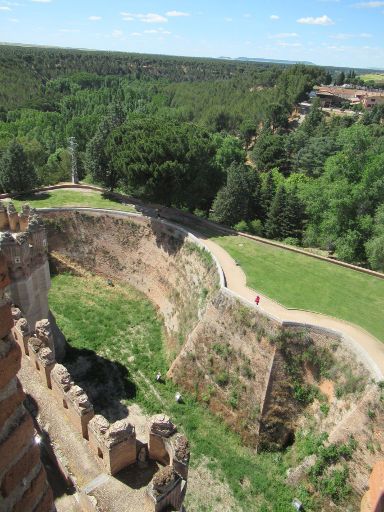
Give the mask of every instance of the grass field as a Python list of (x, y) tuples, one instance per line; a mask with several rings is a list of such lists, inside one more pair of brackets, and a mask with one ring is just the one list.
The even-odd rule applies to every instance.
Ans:
[[(127, 368), (130, 381), (136, 386), (135, 396), (127, 397), (126, 403), (136, 402), (148, 413), (167, 412), (191, 442), (192, 462), (195, 467), (201, 459), (208, 459), (208, 468), (228, 485), (240, 510), (260, 512), (286, 512), (290, 509), (293, 496), (299, 497), (306, 506), (307, 511), (319, 510), (304, 489), (294, 489), (284, 485), (285, 473), (288, 466), (282, 453), (261, 453), (256, 455), (254, 451), (243, 447), (239, 437), (233, 433), (192, 396), (183, 394), (184, 404), (175, 404), (174, 397), (176, 389), (172, 382), (167, 381), (163, 384), (156, 384), (154, 377), (158, 370), (165, 376), (168, 367), (163, 350), (163, 330), (154, 308), (143, 295), (126, 285), (109, 287), (102, 278), (89, 276), (79, 277), (63, 274), (53, 278), (49, 301), (58, 323), (72, 346), (78, 349), (89, 349), (110, 360), (115, 361)], [(225, 497), (219, 495), (209, 498), (202, 494), (190, 496), (187, 509), (191, 511), (208, 512), (223, 510)]]
[(384, 280), (285, 250), (270, 246), (247, 239), (234, 236), (214, 237), (216, 242), (226, 250), (233, 258), (239, 262), (247, 277), (247, 285), (290, 308), (301, 309), (322, 313), (352, 322), (362, 327), (384, 342), (384, 324), (383, 320), (384, 302)]
[(21, 196), (12, 200), (18, 210), (23, 203), (29, 203), (32, 207), (37, 208), (71, 206), (90, 207), (116, 209), (131, 212), (135, 212), (133, 205), (125, 205), (103, 196), (102, 193), (94, 191), (72, 190), (59, 189), (37, 194)]
[(378, 84), (383, 85), (384, 85), (384, 73), (379, 73), (381, 74), (370, 74), (360, 75), (359, 78), (360, 78), (365, 82), (369, 81), (373, 81)]

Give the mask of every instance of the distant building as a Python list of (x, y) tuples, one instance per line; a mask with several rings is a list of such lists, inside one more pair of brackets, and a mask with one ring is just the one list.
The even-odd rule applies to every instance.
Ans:
[(322, 86), (315, 89), (316, 95), (320, 101), (320, 105), (325, 108), (339, 107), (346, 103), (353, 105), (361, 104), (365, 108), (369, 109), (376, 105), (384, 104), (384, 91), (363, 89), (348, 88), (343, 86), (339, 87), (335, 86)]

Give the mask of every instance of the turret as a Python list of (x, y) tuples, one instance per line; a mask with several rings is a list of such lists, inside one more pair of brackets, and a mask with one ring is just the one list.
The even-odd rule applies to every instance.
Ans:
[(13, 232), (18, 232), (19, 230), (19, 217), (14, 205), (11, 201), (7, 207), (8, 219), (10, 230)]
[(7, 263), (8, 270), (12, 281), (16, 281), (22, 278), (29, 277), (31, 260), (28, 240), (28, 236), (24, 233), (20, 233), (13, 235), (9, 232), (0, 233), (0, 250), (2, 251)]
[(44, 224), (42, 220), (37, 214), (33, 214), (33, 216), (29, 217), (28, 228), (29, 241), (31, 246), (31, 254), (32, 266), (36, 268), (43, 264), (47, 259), (47, 250), (48, 252), (46, 230)]
[(21, 213), (19, 215), (19, 219), (20, 231), (26, 231), (28, 227), (28, 225), (30, 214), (31, 209), (29, 205), (27, 204), (23, 204)]

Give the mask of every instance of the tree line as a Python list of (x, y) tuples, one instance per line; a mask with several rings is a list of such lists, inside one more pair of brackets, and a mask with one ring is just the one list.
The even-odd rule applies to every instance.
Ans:
[[(78, 150), (77, 158), (80, 177), (149, 200), (188, 210), (242, 230), (297, 245), (321, 248), (344, 260), (384, 270), (384, 190), (384, 107), (377, 107), (359, 117), (326, 117), (316, 102), (302, 124), (295, 126), (292, 116), (293, 107), (305, 98), (313, 86), (329, 80), (329, 70), (312, 66), (278, 66), (178, 58), (42, 49), (8, 48), (0, 58), (0, 69), (7, 65), (10, 72), (4, 96), (10, 93), (13, 78), (28, 67), (25, 83), (37, 85), (0, 110), (0, 188), (4, 191), (17, 191), (70, 179), (71, 162), (68, 143), (69, 137), (75, 137)], [(139, 74), (128, 72), (133, 66), (142, 70)]]

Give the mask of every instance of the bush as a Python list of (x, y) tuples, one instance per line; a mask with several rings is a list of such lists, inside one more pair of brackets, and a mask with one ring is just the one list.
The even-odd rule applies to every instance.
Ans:
[(234, 229), (241, 232), (249, 232), (249, 228), (247, 222), (243, 220), (241, 220), (241, 221), (234, 225)]
[(216, 376), (216, 381), (219, 386), (224, 387), (228, 385), (229, 381), (229, 375), (227, 372), (223, 371)]
[(263, 226), (261, 220), (257, 219), (254, 219), (248, 223), (249, 231), (252, 234), (256, 236), (261, 236), (263, 231)]
[(300, 246), (300, 244), (299, 240), (293, 237), (288, 237), (284, 239), (283, 238), (283, 243), (287, 245), (296, 246)]

